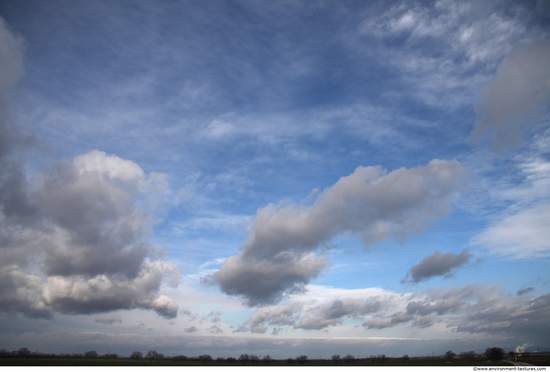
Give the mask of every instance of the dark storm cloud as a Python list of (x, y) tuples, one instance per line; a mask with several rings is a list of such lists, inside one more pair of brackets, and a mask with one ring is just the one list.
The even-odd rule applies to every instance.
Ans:
[(462, 266), (468, 262), (472, 256), (467, 248), (465, 249), (458, 255), (451, 252), (443, 254), (439, 251), (437, 251), (431, 255), (425, 258), (418, 264), (412, 267), (407, 274), (405, 278), (401, 280), (401, 284), (410, 283), (417, 283), (428, 280), (432, 277), (444, 275), (449, 278), (452, 274), (452, 270), (461, 266)]
[(328, 265), (324, 258), (318, 256), (313, 252), (343, 232), (349, 232), (359, 237), (366, 247), (388, 239), (397, 238), (402, 242), (410, 235), (420, 234), (430, 223), (449, 212), (451, 199), (461, 188), (465, 171), (457, 161), (432, 160), (428, 165), (410, 169), (402, 168), (389, 173), (381, 167), (358, 167), (353, 174), (342, 178), (334, 185), (323, 191), (311, 206), (306, 206), (307, 200), (302, 203), (276, 206), (272, 204), (258, 210), (248, 237), (239, 254), (228, 258), (219, 271), (210, 277), (209, 281), (218, 285), (227, 294), (244, 296), (249, 306), (277, 303), (284, 294), (298, 291), (312, 279), (316, 278)]
[(30, 183), (26, 176), (25, 152), (30, 142), (13, 124), (6, 95), (8, 91), (23, 74), (23, 40), (12, 33), (0, 17), (0, 312), (19, 313), (32, 318), (50, 318), (53, 311), (72, 314), (107, 312), (119, 309), (141, 308), (154, 310), (163, 317), (176, 317), (178, 308), (172, 299), (158, 293), (164, 277), (169, 276), (172, 285), (176, 286), (180, 275), (173, 263), (152, 260), (159, 249), (147, 243), (145, 239), (152, 223), (138, 200), (155, 196), (151, 192), (161, 180), (155, 175), (146, 176), (137, 164), (97, 150), (76, 157), (71, 161), (63, 160), (46, 169)]

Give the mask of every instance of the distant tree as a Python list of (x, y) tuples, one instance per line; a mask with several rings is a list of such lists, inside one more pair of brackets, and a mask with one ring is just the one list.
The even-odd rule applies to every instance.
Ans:
[(239, 358), (239, 361), (241, 361), (243, 365), (249, 360), (249, 355), (247, 354), (241, 354)]
[(135, 360), (139, 360), (143, 358), (143, 353), (139, 351), (135, 351), (131, 354), (130, 358)]
[(407, 355), (403, 355), (402, 359), (406, 361), (409, 360), (409, 356)]
[(187, 360), (188, 358), (184, 355), (177, 355), (172, 358), (173, 361), (178, 361), (178, 362)]
[(151, 351), (148, 351), (145, 357), (146, 359), (153, 360), (158, 359), (159, 355), (159, 353), (153, 350), (149, 350)]
[(208, 362), (210, 362), (214, 359), (209, 355), (207, 354), (203, 354), (198, 357), (199, 360), (206, 364)]
[(265, 355), (267, 356), (264, 356), (262, 360), (266, 363), (270, 363), (272, 361), (272, 357), (271, 359), (270, 355)]
[(251, 360), (252, 365), (253, 365), (258, 362), (259, 362), (260, 358), (256, 355), (250, 355), (249, 358), (250, 362)]
[(222, 363), (220, 362), (225, 362), (225, 358), (221, 357), (217, 357), (216, 360), (217, 362)]
[(302, 364), (302, 365), (307, 362), (308, 356), (306, 355), (301, 355), (297, 357), (296, 356), (296, 360)]
[(3, 347), (0, 351), (0, 358), (4, 358), (12, 356), (11, 355), (11, 353), (9, 352), (4, 348)]
[(456, 355), (455, 353), (450, 350), (445, 353), (445, 357), (450, 360)]
[(91, 350), (93, 351), (88, 351), (84, 353), (84, 358), (89, 359), (93, 359), (98, 358), (98, 354), (97, 351)]
[(332, 356), (332, 359), (335, 364), (337, 364), (340, 359), (341, 359), (340, 355), (336, 354)]
[(491, 360), (501, 360), (504, 358), (505, 352), (502, 348), (494, 347), (490, 347), (486, 349), (485, 354), (486, 357)]
[(353, 355), (349, 354), (348, 354), (342, 359), (348, 363), (352, 363), (350, 362), (354, 361), (355, 357)]
[(103, 359), (118, 359), (118, 354), (114, 353), (108, 353), (102, 356), (100, 357)]
[(508, 358), (510, 359), (515, 359), (514, 356), (515, 358), (515, 354), (514, 351), (511, 351), (507, 353)]
[(236, 361), (237, 360), (233, 357), (229, 357), (225, 360), (227, 360), (227, 362), (231, 363), (235, 363)]
[(28, 348), (24, 347), (22, 348), (20, 348), (17, 352), (18, 357), (22, 358), (26, 358), (30, 356), (31, 354), (30, 350)]
[(475, 351), (472, 350), (472, 351), (461, 352), (460, 355), (462, 358), (471, 360), (474, 359), (475, 355)]
[(289, 358), (288, 357), (287, 362), (289, 365), (293, 363), (294, 359), (293, 361), (293, 358)]

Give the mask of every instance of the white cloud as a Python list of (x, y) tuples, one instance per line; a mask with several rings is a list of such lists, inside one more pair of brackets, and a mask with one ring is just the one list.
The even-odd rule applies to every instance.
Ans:
[(473, 244), (480, 245), (488, 248), (489, 253), (502, 256), (510, 256), (511, 258), (522, 259), (538, 258), (550, 256), (550, 211), (550, 204), (543, 204), (536, 207), (523, 210), (514, 215), (505, 218), (487, 229), (483, 232), (472, 239)]
[(489, 226), (482, 232), (471, 239), (471, 243), (485, 249), (488, 253), (513, 259), (523, 259), (547, 257), (550, 253), (548, 225), (550, 221), (550, 163), (547, 158), (547, 153), (550, 141), (550, 129), (544, 133), (535, 135), (531, 144), (511, 161), (517, 172), (503, 179), (500, 175), (498, 180), (489, 179), (485, 182), (490, 182), (495, 186), (489, 195), (488, 204), (493, 205), (502, 205), (506, 207), (499, 213), (493, 214)]

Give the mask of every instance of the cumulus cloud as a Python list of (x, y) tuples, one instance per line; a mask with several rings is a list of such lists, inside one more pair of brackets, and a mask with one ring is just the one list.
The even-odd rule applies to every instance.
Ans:
[(171, 284), (176, 286), (180, 275), (173, 263), (155, 260), (157, 249), (146, 241), (152, 222), (142, 202), (153, 198), (164, 187), (162, 175), (154, 174), (146, 175), (136, 163), (96, 150), (76, 157), (71, 161), (63, 160), (49, 167), (31, 181), (27, 179), (24, 162), (27, 139), (11, 124), (6, 93), (23, 73), (23, 40), (7, 30), (4, 20), (0, 18), (0, 289), (0, 312), (20, 313), (28, 317), (50, 318), (54, 311), (73, 314), (101, 312), (137, 308), (154, 309), (160, 316), (176, 317), (178, 307), (173, 300), (158, 294), (163, 278), (169, 277)]
[(522, 131), (540, 122), (541, 116), (546, 110), (550, 102), (550, 41), (540, 40), (527, 45), (522, 45), (515, 48), (506, 59), (502, 61), (492, 81), (481, 94), (476, 110), (480, 116), (480, 120), (471, 135), (472, 140), (479, 141), (489, 133), (493, 134), (493, 145), (496, 150), (500, 151), (510, 146), (521, 144), (521, 137)]
[(458, 161), (433, 160), (427, 165), (410, 169), (400, 168), (389, 173), (381, 167), (358, 167), (353, 174), (341, 178), (336, 184), (319, 194), (313, 205), (308, 206), (306, 201), (299, 204), (271, 204), (258, 210), (247, 239), (238, 255), (229, 257), (218, 271), (208, 278), (207, 282), (219, 285), (222, 291), (231, 295), (239, 295), (245, 297), (249, 306), (277, 303), (283, 295), (301, 290), (305, 284), (319, 275), (329, 264), (324, 258), (313, 252), (342, 233), (350, 233), (360, 238), (366, 247), (388, 239), (397, 238), (402, 242), (410, 235), (420, 234), (429, 224), (450, 211), (452, 198), (461, 188), (465, 171)]
[[(172, 262), (147, 260), (147, 256), (154, 259), (156, 248), (145, 241), (151, 222), (148, 216), (139, 205), (138, 199), (144, 195), (142, 188), (148, 181), (144, 173), (136, 163), (95, 150), (90, 153), (76, 157), (73, 162), (61, 161), (43, 172), (40, 181), (33, 185), (32, 192), (28, 197), (32, 202), (36, 212), (31, 219), (21, 219), (14, 210), (14, 216), (3, 215), (1, 232), (3, 239), (0, 254), (4, 264), (0, 270), (5, 281), (11, 282), (15, 292), (5, 293), (3, 297), (15, 300), (20, 305), (10, 305), (10, 309), (27, 304), (27, 310), (17, 310), (28, 316), (39, 311), (56, 311), (73, 314), (99, 312), (137, 308), (154, 309), (160, 316), (175, 317), (179, 308), (171, 298), (157, 295), (163, 279), (167, 278), (174, 287), (178, 284), (180, 273)], [(46, 276), (45, 280), (24, 273), (25, 268), (31, 269), (28, 254), (35, 255), (33, 268)], [(35, 288), (34, 300), (29, 302), (30, 288)], [(19, 286), (25, 284), (27, 296), (22, 296)], [(29, 284), (33, 279), (35, 284)]]
[(187, 333), (193, 333), (198, 331), (198, 328), (194, 327), (196, 326), (192, 326), (187, 328), (186, 328), (183, 330)]
[(446, 278), (452, 276), (452, 270), (466, 264), (472, 256), (468, 249), (464, 249), (459, 255), (451, 252), (444, 254), (442, 254), (439, 250), (420, 261), (420, 263), (412, 267), (408, 272), (405, 278), (401, 280), (401, 283), (417, 283), (428, 280), (433, 277), (445, 275)]

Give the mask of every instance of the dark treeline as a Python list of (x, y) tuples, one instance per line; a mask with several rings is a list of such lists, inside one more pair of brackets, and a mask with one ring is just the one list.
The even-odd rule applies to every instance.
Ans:
[(61, 358), (84, 359), (118, 359), (118, 355), (115, 353), (108, 353), (103, 355), (99, 355), (96, 351), (88, 351), (84, 353), (62, 353), (58, 354), (52, 353), (53, 354), (39, 352), (37, 351), (31, 352), (28, 348), (24, 347), (17, 350), (10, 352), (5, 349), (0, 349), (0, 358)]
[[(226, 358), (220, 357), (215, 359), (207, 354), (191, 357), (180, 355), (167, 356), (154, 350), (150, 350), (144, 354), (140, 351), (134, 351), (129, 358), (136, 361), (142, 360), (157, 361), (172, 361), (178, 363), (186, 362), (210, 364), (214, 363), (226, 365), (258, 365), (281, 364), (296, 365), (313, 364), (317, 365), (322, 364), (350, 365), (370, 363), (383, 364), (396, 362), (406, 364), (416, 361), (442, 359), (450, 361), (465, 361), (486, 360), (497, 361), (518, 359), (518, 356), (527, 357), (529, 353), (518, 354), (511, 351), (507, 354), (502, 348), (491, 347), (486, 349), (485, 354), (477, 354), (473, 351), (462, 352), (457, 355), (449, 349), (443, 356), (435, 357), (411, 357), (404, 355), (399, 358), (386, 357), (384, 354), (372, 355), (362, 358), (348, 354), (342, 357), (337, 354), (328, 359), (309, 359), (307, 355), (300, 355), (294, 358), (276, 360), (267, 355), (260, 357), (256, 355), (242, 354), (237, 358), (231, 357)], [(19, 358), (82, 359), (119, 359), (118, 355), (110, 352), (102, 355), (93, 350), (82, 353), (71, 353), (49, 354), (36, 351), (31, 352), (28, 348), (24, 347), (10, 352), (5, 349), (0, 349), (0, 358)]]

